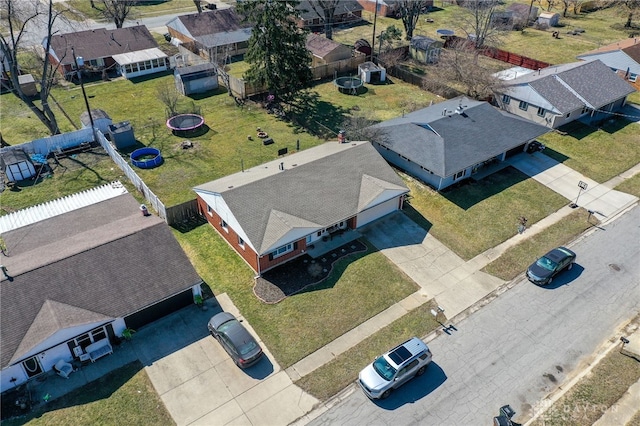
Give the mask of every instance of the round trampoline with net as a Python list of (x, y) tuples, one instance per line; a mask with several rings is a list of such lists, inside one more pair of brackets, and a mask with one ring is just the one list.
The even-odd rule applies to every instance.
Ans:
[(364, 84), (361, 78), (355, 77), (339, 77), (334, 80), (334, 84), (338, 89), (342, 93), (346, 94), (357, 95), (360, 89)]
[(182, 136), (191, 135), (200, 132), (204, 124), (204, 119), (201, 115), (192, 113), (180, 114), (169, 118), (166, 123), (167, 127), (176, 135)]

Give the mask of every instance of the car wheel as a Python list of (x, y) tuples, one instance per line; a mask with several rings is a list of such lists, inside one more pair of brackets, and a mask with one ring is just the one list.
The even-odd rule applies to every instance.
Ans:
[(387, 389), (381, 396), (380, 399), (386, 399), (391, 393), (391, 389)]
[(572, 262), (568, 265), (567, 270), (571, 270), (573, 266), (573, 262)]
[(425, 373), (426, 366), (422, 366), (416, 373), (416, 376), (420, 376)]

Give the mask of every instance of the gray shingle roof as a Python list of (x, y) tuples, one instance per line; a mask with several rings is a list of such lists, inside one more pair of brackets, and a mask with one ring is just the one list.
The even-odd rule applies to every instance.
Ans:
[[(384, 136), (380, 142), (387, 146), (392, 150), (442, 177), (450, 176), (461, 170), (486, 160), (548, 132), (548, 128), (497, 109), (487, 103), (459, 97), (411, 113), (404, 116), (377, 124), (371, 127), (383, 129)], [(462, 113), (455, 112), (462, 106)]]
[[(409, 191), (402, 180), (368, 142), (359, 142), (344, 144), (329, 142), (324, 144), (245, 171), (198, 186), (194, 190), (201, 195), (220, 194), (229, 207), (251, 243), (261, 255), (267, 252), (283, 237), (294, 228), (323, 229), (355, 215), (375, 200), (384, 201)], [(278, 170), (281, 162), (284, 166), (284, 171)]]
[(63, 328), (97, 322), (128, 315), (183, 291), (201, 281), (167, 225), (155, 216), (142, 217), (138, 203), (129, 193), (108, 200), (5, 233), (3, 237), (10, 255), (2, 259), (12, 280), (0, 275), (0, 328), (2, 332), (0, 347), (2, 367), (17, 361), (45, 339)]
[(527, 85), (544, 98), (561, 113), (567, 113), (585, 106), (590, 108), (597, 109), (627, 96), (636, 90), (619, 77), (608, 67), (599, 60), (585, 62), (579, 62), (549, 67), (527, 75), (505, 82), (507, 89), (504, 93), (509, 93), (508, 87), (513, 87)]
[[(347, 14), (363, 10), (363, 7), (355, 0), (340, 0), (335, 8), (334, 15), (337, 16)], [(297, 8), (300, 12), (301, 18), (305, 20), (312, 20), (318, 18), (323, 19), (325, 16), (319, 16), (313, 8), (308, 0), (301, 0)], [(321, 6), (316, 8), (322, 13)]]
[(109, 57), (119, 54), (159, 47), (157, 43), (145, 25), (136, 26), (109, 30), (105, 28), (55, 35), (51, 38), (51, 47), (59, 61), (63, 64), (73, 64), (74, 61), (71, 48), (74, 48), (76, 56), (84, 57), (85, 62), (94, 59)]

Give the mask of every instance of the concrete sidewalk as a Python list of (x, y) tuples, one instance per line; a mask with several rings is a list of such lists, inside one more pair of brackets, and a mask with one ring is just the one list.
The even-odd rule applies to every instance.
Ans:
[[(286, 372), (294, 381), (308, 374), (343, 353), (374, 333), (432, 298), (444, 309), (446, 318), (453, 319), (479, 303), (506, 283), (479, 270), (500, 256), (511, 247), (540, 232), (567, 216), (574, 210), (566, 206), (529, 227), (525, 232), (514, 237), (466, 262), (399, 211), (364, 227), (360, 232), (376, 247), (406, 273), (420, 286), (421, 289), (288, 368)], [(523, 154), (511, 160), (514, 166), (564, 196), (570, 201), (574, 201), (579, 189), (577, 185), (580, 180), (588, 182), (590, 189), (581, 193), (579, 202), (580, 206), (590, 206), (602, 214), (600, 218), (605, 222), (611, 220), (637, 202), (639, 198), (610, 189), (640, 172), (640, 164), (602, 185), (589, 179), (541, 154), (532, 154)], [(324, 406), (300, 419), (296, 424), (304, 424), (328, 408)], [(534, 156), (533, 166), (529, 165), (527, 160)]]

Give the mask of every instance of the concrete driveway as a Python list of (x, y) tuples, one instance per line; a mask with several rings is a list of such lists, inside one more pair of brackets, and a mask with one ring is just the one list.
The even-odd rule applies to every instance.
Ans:
[(207, 333), (206, 324), (210, 317), (222, 310), (228, 311), (243, 319), (227, 295), (218, 295), (216, 300), (207, 300), (210, 307), (206, 312), (194, 307), (188, 307), (166, 317), (139, 331), (135, 336), (136, 352), (153, 384), (175, 422), (179, 425), (222, 425), (231, 424), (254, 425), (287, 425), (312, 409), (318, 401), (297, 387), (275, 361), (267, 349), (247, 322), (242, 323), (256, 337), (265, 351), (266, 356), (256, 365), (246, 370), (239, 369), (217, 341)]

